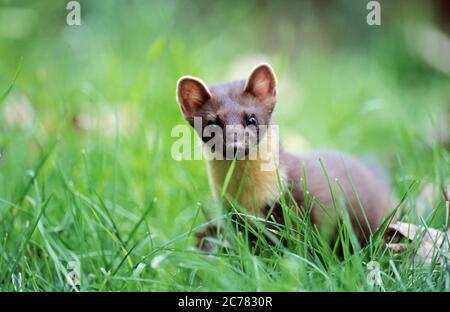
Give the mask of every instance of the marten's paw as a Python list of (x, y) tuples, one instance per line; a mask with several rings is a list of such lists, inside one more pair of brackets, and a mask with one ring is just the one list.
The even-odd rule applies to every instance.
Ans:
[(203, 230), (195, 233), (196, 241), (196, 247), (201, 250), (207, 252), (215, 252), (219, 249), (216, 242), (218, 235), (219, 228), (215, 225), (210, 225), (210, 226)]

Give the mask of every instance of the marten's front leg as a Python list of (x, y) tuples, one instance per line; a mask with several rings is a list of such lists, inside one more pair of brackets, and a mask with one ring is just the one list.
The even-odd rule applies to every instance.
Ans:
[[(201, 250), (207, 252), (217, 252), (221, 247), (226, 248), (230, 246), (230, 237), (224, 237), (224, 224), (220, 227), (215, 224), (213, 224), (202, 230), (195, 233), (196, 243), (196, 247)], [(241, 233), (245, 233), (245, 227), (239, 222), (235, 216), (233, 216), (232, 223), (233, 228), (228, 229), (233, 231), (233, 229)], [(246, 235), (248, 239), (249, 246), (254, 246), (257, 239), (255, 235), (248, 231), (247, 231)]]
[[(217, 251), (217, 244), (213, 241), (218, 238), (219, 230), (216, 224), (211, 224), (213, 225), (210, 225), (206, 228), (202, 230), (195, 233), (196, 241), (196, 247), (201, 250), (207, 252), (212, 252)], [(220, 232), (222, 232), (221, 229)]]
[[(220, 227), (216, 224), (212, 224), (205, 228), (195, 233), (196, 243), (196, 247), (201, 250), (207, 252), (217, 252), (220, 247), (230, 246), (230, 236), (224, 237), (224, 223)], [(274, 234), (270, 237), (263, 233), (256, 234), (259, 230), (254, 225), (247, 223), (243, 217), (235, 214), (232, 216), (231, 223), (232, 227), (228, 230), (234, 230), (243, 234), (245, 233), (246, 238), (248, 241), (249, 247), (254, 247), (258, 245), (258, 240), (260, 239), (260, 235), (262, 234), (267, 242), (273, 245), (277, 244), (276, 239), (280, 239)], [(273, 220), (279, 224), (283, 224), (283, 217), (280, 203), (275, 203), (275, 208), (268, 205), (262, 209), (263, 213), (266, 215), (270, 212)], [(272, 230), (277, 227), (273, 225), (267, 225), (267, 230)], [(252, 230), (249, 229), (251, 226)]]

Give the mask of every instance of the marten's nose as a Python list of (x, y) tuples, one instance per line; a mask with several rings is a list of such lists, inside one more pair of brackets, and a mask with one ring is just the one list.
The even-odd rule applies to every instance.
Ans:
[(233, 150), (232, 148), (233, 153), (233, 156), (236, 156), (238, 154), (239, 150), (239, 146), (237, 144), (233, 144)]
[[(244, 155), (244, 148), (242, 144), (237, 142), (233, 142), (235, 143), (231, 143), (227, 146), (228, 152), (229, 154), (230, 152), (232, 156), (237, 158), (239, 161)], [(229, 155), (228, 153), (227, 155)]]
[(234, 145), (238, 144), (238, 134), (237, 133), (233, 133), (233, 144), (236, 144)]

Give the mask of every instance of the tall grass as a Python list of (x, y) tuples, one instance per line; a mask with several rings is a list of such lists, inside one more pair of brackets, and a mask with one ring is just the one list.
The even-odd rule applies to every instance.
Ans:
[[(211, 197), (205, 166), (202, 161), (174, 161), (169, 153), (174, 139), (169, 134), (173, 126), (184, 122), (175, 100), (175, 82), (183, 74), (197, 75), (210, 82), (229, 79), (251, 67), (262, 58), (272, 63), (279, 77), (279, 100), (275, 112), (285, 146), (300, 152), (322, 147), (334, 148), (377, 159), (391, 172), (393, 193), (399, 198), (399, 210), (403, 221), (446, 229), (448, 224), (448, 211), (439, 187), (448, 183), (450, 161), (448, 145), (436, 139), (429, 130), (439, 130), (439, 120), (447, 114), (450, 95), (448, 77), (431, 67), (409, 44), (404, 22), (413, 22), (417, 25), (434, 25), (428, 6), (421, 7), (419, 16), (413, 5), (392, 9), (404, 18), (396, 20), (387, 16), (382, 27), (376, 30), (360, 24), (365, 20), (365, 6), (351, 8), (338, 1), (322, 11), (316, 11), (314, 1), (278, 6), (262, 1), (231, 6), (226, 2), (196, 2), (187, 11), (185, 1), (116, 3), (82, 1), (82, 25), (76, 28), (65, 25), (65, 7), (56, 5), (54, 1), (7, 3), (0, 5), (3, 16), (23, 17), (19, 31), (12, 34), (0, 31), (0, 274), (0, 291), (155, 290), (277, 290), (298, 291), (311, 290), (449, 291), (449, 265), (422, 265), (408, 259), (407, 253), (396, 257), (384, 246), (381, 228), (366, 247), (357, 245), (348, 222), (342, 222), (337, 245), (330, 245), (307, 218), (315, 198), (307, 198), (308, 207), (289, 209), (289, 199), (282, 203), (286, 226), (246, 215), (235, 203), (232, 210), (223, 210)], [(217, 222), (224, 228), (220, 235), (211, 239), (221, 248), (208, 254), (194, 248), (195, 232)], [(367, 265), (371, 260), (380, 263), (383, 286), (369, 286)], [(67, 279), (73, 261), (80, 263), (81, 287), (74, 287)], [(236, 231), (235, 214), (241, 216), (243, 231)], [(247, 242), (251, 234), (258, 238), (256, 247)], [(25, 9), (23, 15), (9, 11), (12, 7)], [(265, 227), (267, 222), (273, 226), (276, 236)], [(332, 184), (330, 191), (338, 191), (339, 185)], [(336, 201), (336, 209), (341, 211), (341, 203)]]

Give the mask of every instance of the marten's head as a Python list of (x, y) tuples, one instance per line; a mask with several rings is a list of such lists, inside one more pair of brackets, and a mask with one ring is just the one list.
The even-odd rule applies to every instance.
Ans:
[(232, 158), (237, 155), (238, 159), (245, 157), (253, 147), (257, 146), (266, 133), (271, 120), (272, 113), (276, 102), (276, 78), (272, 68), (269, 64), (264, 63), (255, 67), (246, 80), (208, 86), (200, 79), (190, 76), (184, 76), (179, 79), (177, 85), (177, 99), (185, 118), (195, 129), (198, 134), (214, 153), (219, 153), (228, 159)]

